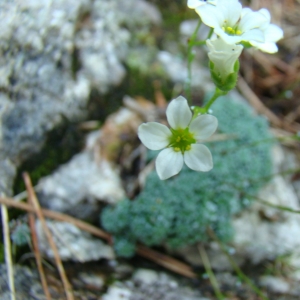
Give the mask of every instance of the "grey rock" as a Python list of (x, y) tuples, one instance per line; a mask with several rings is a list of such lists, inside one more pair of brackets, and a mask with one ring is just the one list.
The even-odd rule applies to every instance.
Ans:
[[(169, 275), (165, 273), (146, 269), (138, 269), (134, 275), (132, 279), (124, 283), (118, 282), (111, 286), (107, 294), (104, 295), (103, 299), (106, 300), (118, 299), (139, 300), (149, 299), (150, 300), (209, 300), (203, 297), (199, 291), (200, 290), (194, 290), (188, 286), (179, 282)], [(124, 298), (121, 298), (122, 294)]]
[[(164, 70), (169, 77), (174, 83), (183, 85), (188, 81), (187, 63), (181, 56), (173, 54), (167, 51), (160, 51), (157, 56), (157, 60), (162, 66)], [(214, 89), (214, 85), (211, 79), (209, 69), (201, 67), (199, 63), (195, 60), (192, 65), (192, 80), (191, 85), (194, 91), (198, 91), (204, 89), (205, 92), (211, 91)]]
[[(236, 231), (234, 243), (237, 253), (249, 259), (252, 263), (256, 264), (268, 259), (269, 260), (275, 259), (278, 256), (288, 254), (299, 254), (300, 244), (299, 235), (300, 237), (300, 215), (285, 211), (265, 205), (257, 201), (249, 211), (245, 212), (234, 221), (235, 233)], [(288, 178), (284, 178), (281, 174), (273, 177), (269, 184), (259, 192), (258, 198), (268, 202), (272, 205), (283, 206), (296, 210), (300, 210), (299, 200)], [(289, 158), (292, 154), (277, 145), (274, 149), (273, 159), (274, 161), (274, 174), (283, 171), (282, 166), (286, 170), (291, 168), (288, 162)]]
[(38, 184), (39, 188), (38, 196), (42, 205), (52, 210), (63, 212), (72, 215), (81, 219), (94, 219), (98, 219), (98, 215), (100, 210), (100, 200), (109, 203), (114, 203), (124, 198), (125, 194), (119, 175), (118, 170), (112, 164), (105, 160), (97, 161), (92, 152), (85, 151), (74, 156), (70, 161), (59, 168), (52, 174), (41, 179)]
[[(89, 234), (79, 229), (75, 226), (69, 223), (53, 221), (47, 220), (47, 224), (52, 234), (55, 243), (58, 249), (59, 254), (62, 260), (68, 260), (82, 262), (86, 262), (91, 261), (98, 260), (102, 258), (109, 259), (114, 259), (114, 254), (112, 248), (101, 241), (101, 240), (94, 238)], [(53, 259), (54, 257), (53, 253), (50, 247), (39, 220), (36, 220), (36, 229), (38, 237), (40, 251), (49, 258)]]
[(273, 276), (262, 276), (264, 277), (260, 278), (260, 285), (264, 287), (266, 287), (271, 291), (275, 293), (279, 293), (283, 294), (287, 293), (291, 290), (291, 286), (290, 285), (287, 281), (282, 278)]
[[(198, 290), (196, 291), (174, 279), (173, 277), (163, 272), (155, 272), (150, 270), (140, 269), (134, 275), (132, 280), (134, 284), (132, 288), (132, 295), (130, 300), (140, 300), (144, 299), (159, 300), (159, 299), (166, 300), (205, 300), (201, 294)], [(151, 273), (151, 280), (149, 280), (149, 276)]]
[(131, 294), (132, 294), (130, 290), (129, 289), (122, 286), (112, 285), (114, 286), (110, 286), (107, 293), (102, 296), (102, 300), (130, 300)]
[(92, 288), (93, 289), (99, 289), (99, 290), (103, 288), (105, 284), (104, 278), (96, 274), (89, 273), (80, 273), (79, 275), (79, 279), (83, 284), (88, 286)]
[(159, 277), (157, 272), (154, 271), (149, 269), (138, 269), (135, 273), (133, 277), (133, 279), (134, 281), (139, 282), (145, 284), (151, 284), (157, 281)]
[[(150, 23), (160, 23), (160, 14), (154, 6), (143, 0), (133, 0), (121, 2), (117, 0), (80, 0), (76, 1), (68, 0), (41, 1), (37, 0), (24, 1), (14, 0), (5, 0), (0, 2), (0, 22), (1, 26), (0, 59), (0, 161), (8, 159), (17, 167), (29, 157), (40, 150), (45, 141), (47, 133), (67, 121), (77, 122), (87, 117), (87, 105), (91, 91), (96, 90), (100, 93), (106, 92), (112, 87), (120, 83), (125, 74), (125, 70), (122, 63), (126, 58), (130, 50), (130, 42), (135, 33), (143, 28), (148, 32)], [(13, 172), (9, 172), (0, 187), (6, 194), (11, 194)]]
[[(14, 280), (16, 295), (16, 300), (25, 300), (44, 299), (44, 294), (39, 278), (38, 274), (34, 271), (33, 271), (26, 267), (15, 265), (14, 268)], [(7, 270), (5, 265), (1, 264), (0, 267), (0, 286), (1, 300), (10, 300), (11, 296), (8, 285)]]

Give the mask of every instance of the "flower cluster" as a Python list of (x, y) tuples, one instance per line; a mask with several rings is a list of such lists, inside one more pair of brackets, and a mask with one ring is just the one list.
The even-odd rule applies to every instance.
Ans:
[(243, 8), (241, 4), (238, 0), (188, 0), (188, 7), (194, 9), (200, 17), (202, 22), (212, 29), (215, 35), (206, 41), (209, 51), (209, 58), (212, 63), (210, 67), (214, 81), (216, 86), (225, 91), (230, 90), (235, 84), (236, 76), (231, 76), (227, 78), (229, 75), (234, 73), (234, 66), (244, 47), (254, 47), (268, 53), (274, 53), (278, 51), (276, 42), (283, 37), (283, 32), (281, 28), (276, 25), (270, 23), (271, 17), (269, 11), (263, 8), (258, 11), (254, 11), (249, 8)]
[(276, 25), (270, 23), (271, 17), (269, 11), (263, 8), (258, 11), (253, 11), (249, 8), (243, 8), (241, 4), (238, 0), (213, 0), (215, 1), (188, 0), (188, 7), (194, 9), (199, 15), (203, 23), (212, 28), (213, 28), (215, 34), (226, 43), (231, 45), (240, 43), (246, 45), (251, 45), (265, 52), (274, 53), (278, 51), (276, 42), (283, 37), (283, 32), (281, 28)]
[(212, 154), (207, 147), (199, 143), (212, 135), (216, 131), (218, 123), (216, 117), (209, 115), (200, 115), (193, 118), (187, 101), (184, 97), (180, 96), (171, 101), (167, 108), (166, 115), (171, 128), (156, 122), (150, 122), (140, 125), (138, 131), (138, 135), (143, 144), (148, 148), (152, 150), (159, 150), (164, 149), (159, 154), (156, 160), (156, 170), (160, 179), (164, 180), (179, 173), (182, 168), (184, 163), (193, 170), (206, 172), (213, 168)]

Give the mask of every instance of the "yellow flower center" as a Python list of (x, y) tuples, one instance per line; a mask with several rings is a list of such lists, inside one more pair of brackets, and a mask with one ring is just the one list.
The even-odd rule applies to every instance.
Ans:
[(228, 34), (231, 35), (241, 35), (242, 33), (242, 31), (236, 27), (237, 28), (233, 28), (229, 26), (226, 26), (222, 27), (222, 30)]
[(183, 153), (191, 149), (191, 144), (197, 143), (196, 142), (196, 141), (193, 134), (190, 131), (189, 133), (189, 128), (184, 128), (186, 129), (171, 129), (172, 135), (170, 138), (170, 142), (169, 147), (172, 147), (176, 153), (177, 152), (181, 151)]

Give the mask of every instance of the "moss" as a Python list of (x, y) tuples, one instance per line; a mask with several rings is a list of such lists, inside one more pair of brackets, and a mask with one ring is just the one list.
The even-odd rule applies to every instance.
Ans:
[(214, 162), (214, 169), (207, 173), (196, 172), (184, 167), (180, 174), (166, 181), (161, 181), (155, 171), (149, 174), (144, 190), (132, 201), (125, 200), (114, 207), (108, 207), (102, 212), (101, 220), (103, 227), (110, 232), (116, 235), (116, 250), (119, 255), (128, 257), (137, 241), (141, 242), (149, 246), (164, 244), (174, 248), (183, 246), (201, 241), (205, 241), (209, 238), (206, 233), (207, 227), (211, 227), (222, 241), (227, 241), (232, 238), (233, 232), (231, 225), (231, 217), (252, 203), (252, 199), (246, 195), (254, 195), (266, 183), (262, 179), (271, 176), (272, 167), (270, 154), (271, 148), (271, 138), (266, 120), (259, 116), (255, 116), (247, 105), (236, 103), (227, 97), (222, 97), (213, 107), (214, 115), (219, 119), (219, 132), (228, 136), (226, 140), (208, 143), (213, 154)]

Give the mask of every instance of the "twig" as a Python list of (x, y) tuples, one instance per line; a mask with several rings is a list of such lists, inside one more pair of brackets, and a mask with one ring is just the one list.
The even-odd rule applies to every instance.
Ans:
[(26, 187), (28, 193), (28, 197), (30, 198), (36, 213), (42, 225), (44, 231), (48, 240), (50, 246), (53, 252), (55, 261), (64, 287), (67, 298), (67, 300), (74, 300), (74, 296), (73, 295), (71, 286), (68, 280), (62, 263), (59, 255), (57, 247), (54, 241), (50, 231), (46, 223), (44, 216), (37, 199), (29, 176), (28, 173), (24, 173), (23, 176)]
[(142, 245), (138, 245), (137, 249), (137, 253), (142, 256), (148, 258), (148, 259), (153, 261), (172, 271), (187, 277), (191, 278), (195, 278), (198, 276), (193, 272), (191, 267), (173, 258), (153, 250), (149, 248)]
[(214, 274), (211, 267), (207, 254), (203, 246), (199, 244), (198, 246), (198, 250), (202, 261), (206, 272), (208, 276), (215, 293), (218, 299), (222, 300), (226, 298), (225, 297), (221, 292), (218, 283)]
[(9, 282), (10, 298), (12, 300), (16, 300), (15, 293), (14, 278), (12, 260), (11, 253), (10, 232), (9, 233), (8, 216), (7, 208), (6, 206), (2, 204), (1, 207), (2, 220), (4, 241), (5, 249), (5, 260), (7, 268), (8, 282)]
[[(158, 264), (179, 274), (191, 278), (195, 278), (196, 274), (192, 272), (192, 269), (188, 265), (181, 262), (168, 256), (155, 251), (144, 246), (139, 245), (137, 248), (137, 253), (142, 256), (157, 263)], [(65, 214), (60, 213), (46, 209), (41, 209), (41, 211), (45, 217), (51, 218), (56, 220), (70, 223), (83, 230), (101, 238), (107, 241), (111, 241), (111, 236), (107, 233), (99, 228)], [(23, 210), (29, 212), (35, 212), (34, 208), (26, 203), (13, 201), (15, 200), (11, 198), (4, 198), (0, 197), (0, 203)]]
[[(81, 229), (101, 238), (108, 240), (111, 238), (109, 234), (94, 226), (65, 214), (46, 209), (41, 209), (41, 211), (45, 217), (46, 217), (60, 221), (65, 222), (67, 222), (76, 226)], [(34, 207), (26, 203), (21, 202), (17, 202), (12, 198), (6, 198), (0, 197), (0, 203), (9, 206), (29, 212), (36, 212)]]
[[(35, 221), (35, 217), (33, 213), (29, 213), (29, 224), (32, 238), (33, 250), (41, 281), (43, 289), (45, 295), (47, 300), (51, 300), (51, 296), (48, 287), (45, 275), (42, 264), (41, 255), (39, 250), (37, 234), (36, 233)], [(28, 204), (33, 205), (31, 198), (28, 198)]]

